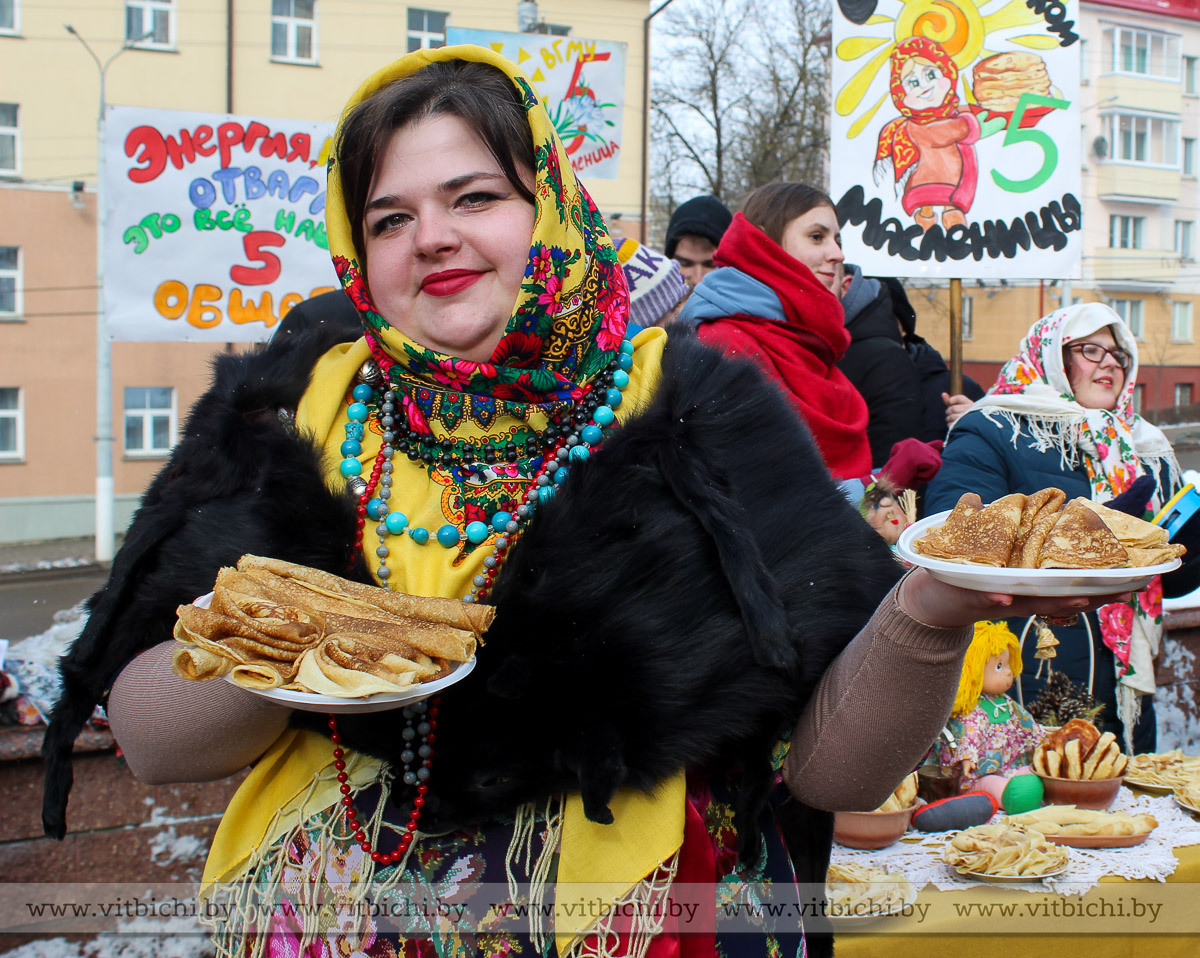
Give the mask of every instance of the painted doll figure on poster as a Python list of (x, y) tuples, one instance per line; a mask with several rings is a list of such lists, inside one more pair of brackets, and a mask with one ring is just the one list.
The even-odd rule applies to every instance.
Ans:
[(979, 121), (970, 111), (960, 111), (956, 88), (959, 69), (945, 49), (936, 41), (923, 37), (912, 37), (898, 44), (890, 56), (890, 95), (901, 116), (886, 124), (879, 136), (874, 169), (875, 183), (880, 184), (890, 173), (906, 213), (925, 231), (938, 222), (938, 208), (944, 230), (963, 225), (974, 200), (979, 175), (974, 145), (982, 135)]

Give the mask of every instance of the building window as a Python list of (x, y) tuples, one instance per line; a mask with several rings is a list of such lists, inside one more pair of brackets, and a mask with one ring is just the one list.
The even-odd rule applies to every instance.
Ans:
[(1133, 412), (1141, 414), (1144, 408), (1145, 385), (1141, 383), (1135, 384), (1132, 397)]
[(11, 103), (0, 103), (0, 175), (9, 174), (17, 174), (20, 170), (20, 138), (18, 122), (18, 105)]
[[(1129, 73), (1173, 80), (1179, 80), (1180, 66), (1179, 36), (1110, 25), (1103, 32), (1106, 60), (1113, 72)], [(1107, 60), (1107, 54), (1111, 54), (1111, 60)]]
[(1200, 69), (1200, 58), (1193, 56), (1183, 56), (1183, 71), (1184, 93), (1194, 95), (1200, 93), (1200, 76), (1198, 76), (1198, 69)]
[(1176, 383), (1174, 389), (1174, 406), (1179, 407), (1191, 405), (1192, 401), (1192, 383)]
[(125, 10), (126, 14), (125, 35), (126, 40), (141, 47), (173, 49), (175, 45), (174, 14), (174, 0), (126, 0)]
[(1193, 304), (1189, 301), (1185, 302), (1177, 301), (1171, 303), (1171, 331), (1170, 338), (1172, 342), (1189, 343), (1193, 341)]
[(1140, 341), (1144, 341), (1144, 329), (1143, 312), (1144, 304), (1142, 300), (1120, 299), (1111, 299), (1108, 304), (1126, 323), (1136, 339)]
[(408, 7), (407, 13), (408, 17), (407, 52), (423, 49), (444, 47), (445, 43), (445, 36), (448, 13)]
[(1196, 140), (1193, 138), (1184, 138), (1182, 141), (1182, 174), (1190, 176), (1195, 176), (1195, 154)]
[(18, 35), (20, 26), (19, 19), (20, 8), (18, 0), (0, 0), (0, 34)]
[(1173, 167), (1178, 166), (1179, 140), (1180, 125), (1178, 121), (1133, 114), (1111, 114), (1103, 117), (1104, 134), (1112, 148), (1111, 159), (1115, 161)]
[(316, 49), (316, 23), (315, 0), (272, 0), (271, 41), (271, 54), (273, 59), (307, 63), (315, 63), (317, 58)]
[(1189, 261), (1193, 259), (1193, 221), (1187, 221), (1175, 220), (1175, 228), (1174, 249), (1179, 255), (1181, 259)]
[(0, 461), (18, 461), (24, 458), (24, 430), (22, 392), (19, 388), (6, 387), (0, 389)]
[(175, 401), (174, 390), (169, 387), (124, 387), (125, 454), (132, 456), (155, 456), (167, 454), (175, 441)]
[(969, 295), (962, 295), (962, 340), (973, 340), (973, 297)]
[(1144, 217), (1139, 217), (1119, 215), (1110, 215), (1110, 248), (1139, 249), (1143, 248)]
[(0, 246), (0, 319), (9, 319), (21, 316), (22, 306), (21, 260), (19, 247)]

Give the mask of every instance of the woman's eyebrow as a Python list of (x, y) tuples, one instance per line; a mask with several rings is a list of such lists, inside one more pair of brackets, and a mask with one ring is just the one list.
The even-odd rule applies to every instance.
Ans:
[[(462, 174), (440, 184), (436, 188), (437, 192), (445, 194), (454, 192), (478, 180), (499, 180), (504, 181), (508, 179), (501, 173), (486, 171), (475, 171)], [(366, 204), (364, 212), (368, 212), (380, 208), (389, 208), (404, 205), (404, 199), (401, 194), (389, 193), (375, 198)]]

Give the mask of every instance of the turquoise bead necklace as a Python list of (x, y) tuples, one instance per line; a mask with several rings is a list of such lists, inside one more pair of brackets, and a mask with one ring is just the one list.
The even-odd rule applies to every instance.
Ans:
[[(461, 528), (447, 523), (435, 531), (411, 525), (407, 516), (390, 508), (395, 457), (398, 450), (428, 469), (454, 464), (470, 478), (486, 479), (487, 466), (497, 460), (497, 449), (491, 442), (483, 445), (479, 462), (474, 445), (417, 433), (397, 414), (396, 395), (373, 360), (365, 363), (350, 397), (354, 400), (348, 408), (340, 471), (359, 503), (355, 549), (361, 548), (367, 519), (378, 522), (375, 531), (379, 539), (377, 577), (386, 588), (391, 574), (389, 536), (405, 534), (420, 546), (434, 540), (449, 550), (468, 542), (478, 546), (494, 535), (493, 552), (484, 559), (484, 571), (473, 578), (473, 588), (462, 600), (470, 603), (487, 597), (511, 542), (520, 534), (538, 505), (551, 499), (568, 475), (571, 464), (585, 461), (613, 427), (632, 366), (633, 345), (626, 339), (612, 364), (577, 402), (574, 411), (560, 414), (524, 445), (535, 466), (523, 502), (511, 511), (499, 510), (486, 521), (473, 520)], [(360, 455), (373, 404), (381, 430), (381, 446), (369, 479), (363, 479)], [(508, 462), (517, 462), (519, 448), (514, 442), (502, 450)]]

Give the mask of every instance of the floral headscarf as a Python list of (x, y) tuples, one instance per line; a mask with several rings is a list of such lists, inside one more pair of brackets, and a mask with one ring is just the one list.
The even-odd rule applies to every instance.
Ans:
[[(1138, 369), (1136, 340), (1122, 318), (1106, 305), (1091, 303), (1062, 308), (1036, 321), (1022, 341), (1018, 353), (1003, 366), (994, 385), (974, 406), (995, 422), (1001, 417), (1014, 432), (1027, 431), (1042, 451), (1054, 447), (1061, 453), (1063, 470), (1073, 470), (1083, 461), (1094, 501), (1104, 502), (1126, 490), (1143, 471), (1157, 478), (1153, 509), (1161, 507), (1161, 491), (1178, 489), (1181, 470), (1165, 434), (1134, 411), (1132, 401)], [(1104, 641), (1117, 658), (1118, 710), (1129, 740), (1140, 709), (1136, 697), (1155, 691), (1153, 664), (1161, 636), (1161, 582), (1157, 577), (1128, 604), (1118, 603), (1103, 607), (1098, 612)], [(1132, 363), (1113, 411), (1084, 407), (1075, 400), (1064, 363), (1063, 347), (1106, 327), (1111, 330), (1117, 345), (1131, 356)], [(1161, 480), (1164, 466), (1167, 470), (1165, 485)]]
[(436, 420), (446, 433), (465, 423), (486, 430), (505, 414), (526, 421), (536, 412), (551, 414), (565, 410), (613, 359), (625, 335), (629, 308), (625, 280), (599, 212), (575, 175), (552, 123), (527, 79), (507, 60), (480, 46), (456, 46), (418, 51), (369, 76), (346, 105), (342, 124), (356, 106), (390, 83), (438, 61), (464, 60), (488, 63), (507, 75), (519, 92), (528, 117), (534, 146), (536, 214), (525, 277), (503, 337), (487, 363), (473, 362), (433, 351), (407, 338), (374, 308), (354, 246), (353, 233), (345, 208), (336, 156), (330, 159), (326, 217), (330, 249), (340, 280), (362, 317), (369, 346), (399, 393), (410, 426), (425, 433)]
[[(926, 124), (958, 114), (958, 99), (954, 91), (957, 84), (958, 69), (952, 58), (937, 42), (924, 37), (913, 37), (899, 43), (891, 54), (889, 91), (893, 101), (902, 116), (891, 121), (881, 131), (877, 147), (876, 162), (890, 157), (893, 163), (895, 180), (899, 181), (905, 173), (919, 158), (919, 153), (907, 130), (907, 121)], [(926, 59), (937, 65), (951, 82), (950, 89), (942, 103), (916, 111), (904, 103), (905, 94), (901, 78), (901, 72), (905, 64), (916, 56)]]

